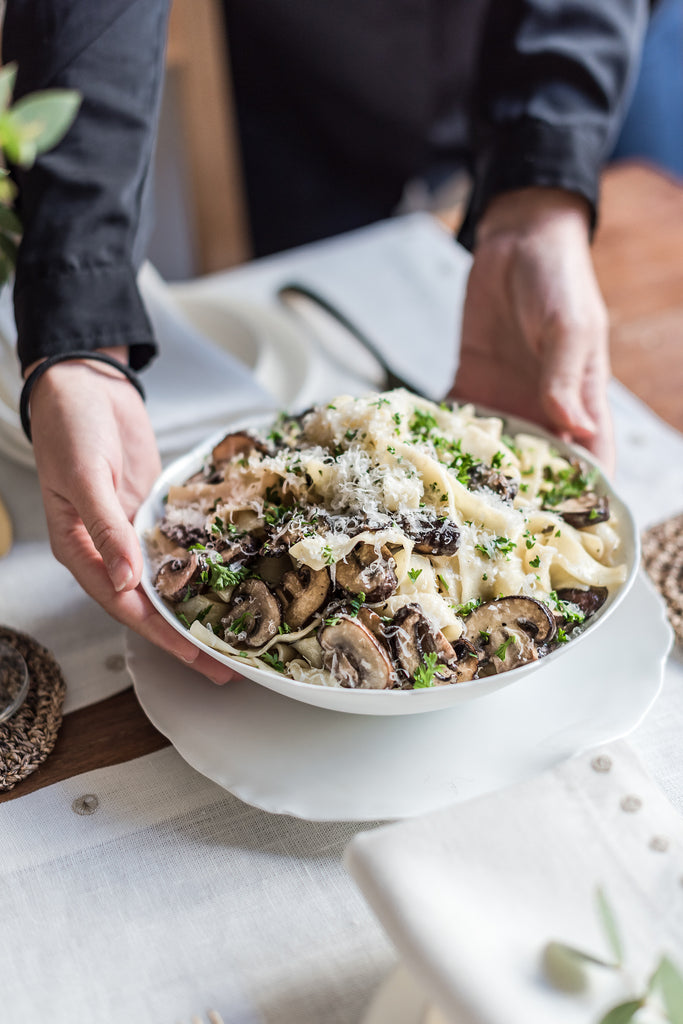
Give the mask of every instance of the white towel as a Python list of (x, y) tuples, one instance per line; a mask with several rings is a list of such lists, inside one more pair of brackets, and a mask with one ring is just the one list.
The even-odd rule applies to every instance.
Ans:
[[(659, 956), (666, 953), (683, 967), (683, 819), (646, 775), (636, 757), (623, 742), (587, 753), (529, 782), (424, 817), (357, 836), (347, 849), (346, 863), (388, 935), (433, 1000), (457, 1024), (591, 1024), (609, 1007), (642, 992)], [(556, 939), (609, 959), (610, 952), (596, 909), (596, 888), (602, 887), (618, 919), (626, 952), (625, 973), (591, 967), (589, 989), (579, 996), (563, 994), (548, 983), (539, 966), (545, 943)]]

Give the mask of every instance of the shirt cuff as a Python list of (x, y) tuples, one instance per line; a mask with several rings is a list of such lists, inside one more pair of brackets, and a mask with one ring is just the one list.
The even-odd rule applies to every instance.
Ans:
[(531, 187), (559, 188), (581, 195), (589, 203), (591, 235), (596, 225), (599, 188), (599, 176), (603, 158), (604, 132), (592, 125), (560, 126), (533, 118), (525, 118), (491, 130), (475, 161), (474, 183), (465, 217), (457, 238), (470, 252), (475, 246), (477, 226), (492, 199), (501, 193)]
[(18, 353), (23, 371), (36, 360), (60, 353), (124, 345), (129, 347), (129, 364), (134, 371), (144, 368), (156, 355), (157, 347), (149, 320), (139, 293), (134, 272), (131, 266), (94, 261), (88, 264), (65, 259), (64, 263), (19, 268), (14, 293), (14, 306), (18, 337)]

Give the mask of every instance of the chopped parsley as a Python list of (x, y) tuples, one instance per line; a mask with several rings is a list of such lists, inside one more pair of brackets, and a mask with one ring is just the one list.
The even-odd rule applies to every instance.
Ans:
[(278, 634), (287, 634), (291, 632), (291, 627), (286, 623), (282, 623), (278, 628)]
[(455, 607), (455, 612), (457, 616), (466, 617), (482, 603), (482, 598), (474, 598), (468, 602)]
[(379, 408), (383, 405), (390, 405), (389, 400), (381, 397), (374, 402), (370, 403), (370, 405)]
[(445, 591), (449, 591), (449, 585), (443, 575), (439, 573), (437, 577), (441, 584), (441, 585)]
[(498, 553), (507, 554), (515, 549), (516, 543), (512, 540), (503, 536), (499, 536), (491, 539), (485, 542), (475, 544), (475, 549), (479, 551), (486, 557), (490, 559), (496, 557)]
[(543, 475), (545, 486), (543, 496), (544, 504), (552, 507), (560, 504), (568, 499), (580, 497), (593, 486), (597, 476), (597, 470), (593, 469), (589, 470), (578, 464), (573, 464), (555, 471), (549, 466), (544, 467)]
[(432, 686), (438, 660), (438, 656), (435, 651), (424, 656), (423, 660), (414, 673), (414, 688), (428, 688)]
[(504, 456), (504, 453), (501, 451), (497, 451), (494, 455), (491, 460), (491, 464), (492, 468), (497, 469), (501, 469)]
[(409, 578), (414, 582), (418, 579), (422, 572), (422, 569), (409, 569), (408, 574)]
[(335, 559), (330, 545), (325, 545), (322, 549), (322, 556), (327, 565), (332, 565), (335, 561)]
[(268, 651), (261, 654), (261, 659), (277, 671), (280, 672), (285, 672), (285, 664), (273, 653)]
[(566, 643), (570, 640), (566, 632), (562, 626), (559, 626), (557, 630), (557, 639), (558, 643)]
[(516, 635), (512, 634), (496, 649), (495, 656), (505, 662), (508, 647), (513, 643), (517, 642)]
[(353, 441), (358, 433), (357, 429), (348, 428), (345, 433), (345, 439), (350, 442)]
[(191, 628), (190, 627), (190, 623), (187, 617), (184, 613), (180, 612), (176, 612), (176, 616), (187, 629)]
[(331, 617), (324, 620), (326, 625), (335, 625), (339, 623), (341, 618), (337, 617)]
[(557, 592), (554, 590), (549, 593), (548, 601), (552, 603), (561, 615), (566, 623), (574, 623), (579, 624), (585, 621), (586, 616), (584, 612), (576, 605), (558, 598)]
[(248, 620), (253, 619), (253, 613), (249, 611), (245, 611), (234, 619), (226, 628), (226, 632), (230, 633), (237, 636), (242, 632), (246, 632), (246, 625)]
[(537, 569), (540, 565), (540, 556), (541, 555), (537, 554), (534, 559), (531, 559), (529, 564), (533, 567)]
[(395, 455), (396, 451), (395, 447), (394, 446), (390, 446), (388, 445), (386, 449), (389, 454), (394, 455)]
[(485, 644), (489, 642), (491, 635), (490, 631), (482, 629), (478, 632), (480, 637)]
[(348, 614), (352, 617), (356, 617), (361, 607), (365, 602), (366, 598), (365, 593), (361, 591), (356, 596), (349, 601), (349, 610)]
[(243, 566), (234, 569), (224, 564), (220, 554), (216, 554), (214, 558), (208, 560), (206, 566), (200, 574), (201, 581), (209, 584), (210, 589), (220, 591), (238, 584), (251, 575), (250, 570)]
[(410, 431), (416, 437), (424, 439), (428, 438), (431, 432), (438, 428), (438, 423), (434, 414), (426, 410), (421, 410), (415, 407), (413, 417), (410, 423)]

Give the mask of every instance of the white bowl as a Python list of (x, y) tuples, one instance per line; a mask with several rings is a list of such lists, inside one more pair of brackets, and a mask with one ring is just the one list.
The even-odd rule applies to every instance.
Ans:
[[(528, 663), (510, 671), (467, 682), (414, 690), (372, 690), (325, 686), (297, 681), (266, 667), (259, 668), (205, 646), (191, 635), (155, 590), (145, 537), (164, 516), (163, 498), (171, 485), (181, 484), (202, 467), (207, 456), (226, 431), (217, 432), (186, 455), (170, 464), (162, 473), (138, 512), (134, 523), (144, 554), (143, 588), (159, 613), (187, 639), (216, 660), (266, 688), (298, 701), (326, 709), (354, 714), (379, 715), (413, 714), (440, 710), (481, 697), (508, 686), (530, 673), (551, 673), (558, 660), (588, 634), (593, 635), (621, 602), (633, 584), (640, 560), (639, 536), (632, 515), (589, 453), (582, 448), (564, 443), (537, 426), (520, 418), (477, 407), (476, 412), (483, 416), (495, 415), (504, 420), (506, 434), (526, 433), (552, 440), (554, 446), (565, 458), (578, 457), (598, 470), (599, 489), (608, 495), (611, 508), (617, 513), (622, 544), (621, 558), (627, 568), (627, 578), (617, 591), (613, 592), (591, 620), (589, 627), (566, 645), (537, 661)], [(230, 430), (260, 429), (270, 424), (272, 417), (264, 419), (262, 415), (230, 423)]]

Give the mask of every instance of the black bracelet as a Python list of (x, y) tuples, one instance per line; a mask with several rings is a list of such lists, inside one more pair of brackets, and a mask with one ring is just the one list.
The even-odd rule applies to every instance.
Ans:
[(24, 383), (20, 400), (20, 416), (22, 428), (28, 440), (32, 441), (29, 411), (30, 396), (35, 385), (45, 372), (58, 363), (73, 360), (88, 360), (101, 362), (113, 367), (125, 376), (136, 389), (144, 402), (145, 398), (145, 392), (134, 371), (129, 367), (113, 357), (97, 351), (79, 350), (70, 352), (56, 354), (47, 358), (34, 369)]

